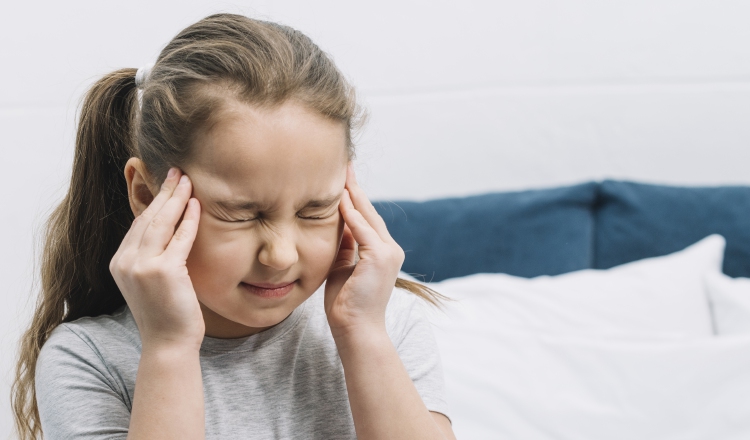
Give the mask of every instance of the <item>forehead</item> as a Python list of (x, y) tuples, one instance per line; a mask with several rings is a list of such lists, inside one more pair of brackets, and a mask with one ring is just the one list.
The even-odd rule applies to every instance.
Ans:
[(318, 198), (322, 195), (329, 195), (340, 186), (339, 191), (343, 190), (346, 164), (348, 160), (346, 128), (343, 123), (329, 119), (293, 101), (288, 101), (278, 106), (269, 108), (252, 106), (236, 102), (229, 102), (213, 124), (196, 137), (191, 160), (184, 168), (193, 181), (195, 195), (200, 199), (249, 199), (272, 204), (277, 198), (298, 199), (307, 197)]

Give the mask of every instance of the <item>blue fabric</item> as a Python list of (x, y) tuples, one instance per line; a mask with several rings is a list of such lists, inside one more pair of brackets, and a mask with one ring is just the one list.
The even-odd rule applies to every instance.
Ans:
[(477, 273), (503, 273), (526, 277), (558, 274), (590, 267), (593, 261), (593, 215), (591, 210), (594, 204), (597, 184), (586, 183), (575, 186), (517, 192), (496, 193), (458, 198), (450, 198), (419, 202), (374, 202), (375, 207), (384, 219), (392, 236), (405, 251), (406, 257), (402, 270), (408, 273), (422, 275), (428, 281), (435, 281)]
[(680, 250), (712, 233), (719, 233), (728, 240), (723, 271), (728, 275), (750, 277), (750, 187), (744, 186), (700, 187), (678, 187), (605, 180), (601, 185), (597, 212), (594, 268), (607, 268), (643, 258), (663, 255)]

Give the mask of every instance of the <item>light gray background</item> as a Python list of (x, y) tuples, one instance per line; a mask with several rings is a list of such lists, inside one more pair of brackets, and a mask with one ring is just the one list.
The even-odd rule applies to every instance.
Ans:
[(16, 0), (0, 6), (0, 39), (3, 48), (0, 75), (0, 128), (3, 163), (0, 184), (2, 196), (0, 275), (3, 279), (5, 306), (0, 311), (0, 438), (12, 431), (8, 394), (17, 339), (30, 317), (35, 235), (54, 203), (61, 198), (70, 172), (77, 105), (86, 88), (100, 75), (119, 67), (137, 67), (154, 59), (164, 44), (179, 30), (209, 13), (227, 11), (284, 22), (305, 32), (334, 57), (339, 66), (356, 86), (372, 117), (360, 140), (358, 175), (372, 198), (416, 199), (558, 185), (608, 177), (677, 184), (750, 184), (750, 3), (739, 1), (649, 0), (605, 1), (586, 0), (462, 1), (386, 0), (363, 2), (337, 0), (248, 1), (244, 2), (156, 1), (105, 2), (90, 0), (23, 2)]

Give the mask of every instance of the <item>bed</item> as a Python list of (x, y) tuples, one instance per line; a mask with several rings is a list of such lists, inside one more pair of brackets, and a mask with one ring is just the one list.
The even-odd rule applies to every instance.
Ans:
[(561, 187), (421, 201), (378, 201), (374, 204), (406, 254), (402, 272), (452, 298), (441, 310), (426, 307), (442, 356), (448, 402), (457, 438), (473, 439), (750, 439), (750, 186), (684, 187), (607, 180)]

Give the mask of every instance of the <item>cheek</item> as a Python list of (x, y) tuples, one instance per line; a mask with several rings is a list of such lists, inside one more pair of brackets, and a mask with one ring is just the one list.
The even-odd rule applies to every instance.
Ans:
[(221, 231), (208, 225), (199, 227), (192, 249), (187, 261), (187, 269), (197, 291), (199, 285), (209, 286), (227, 283), (236, 284), (237, 279), (245, 276), (252, 265), (253, 254), (253, 245), (246, 235), (239, 231)]

